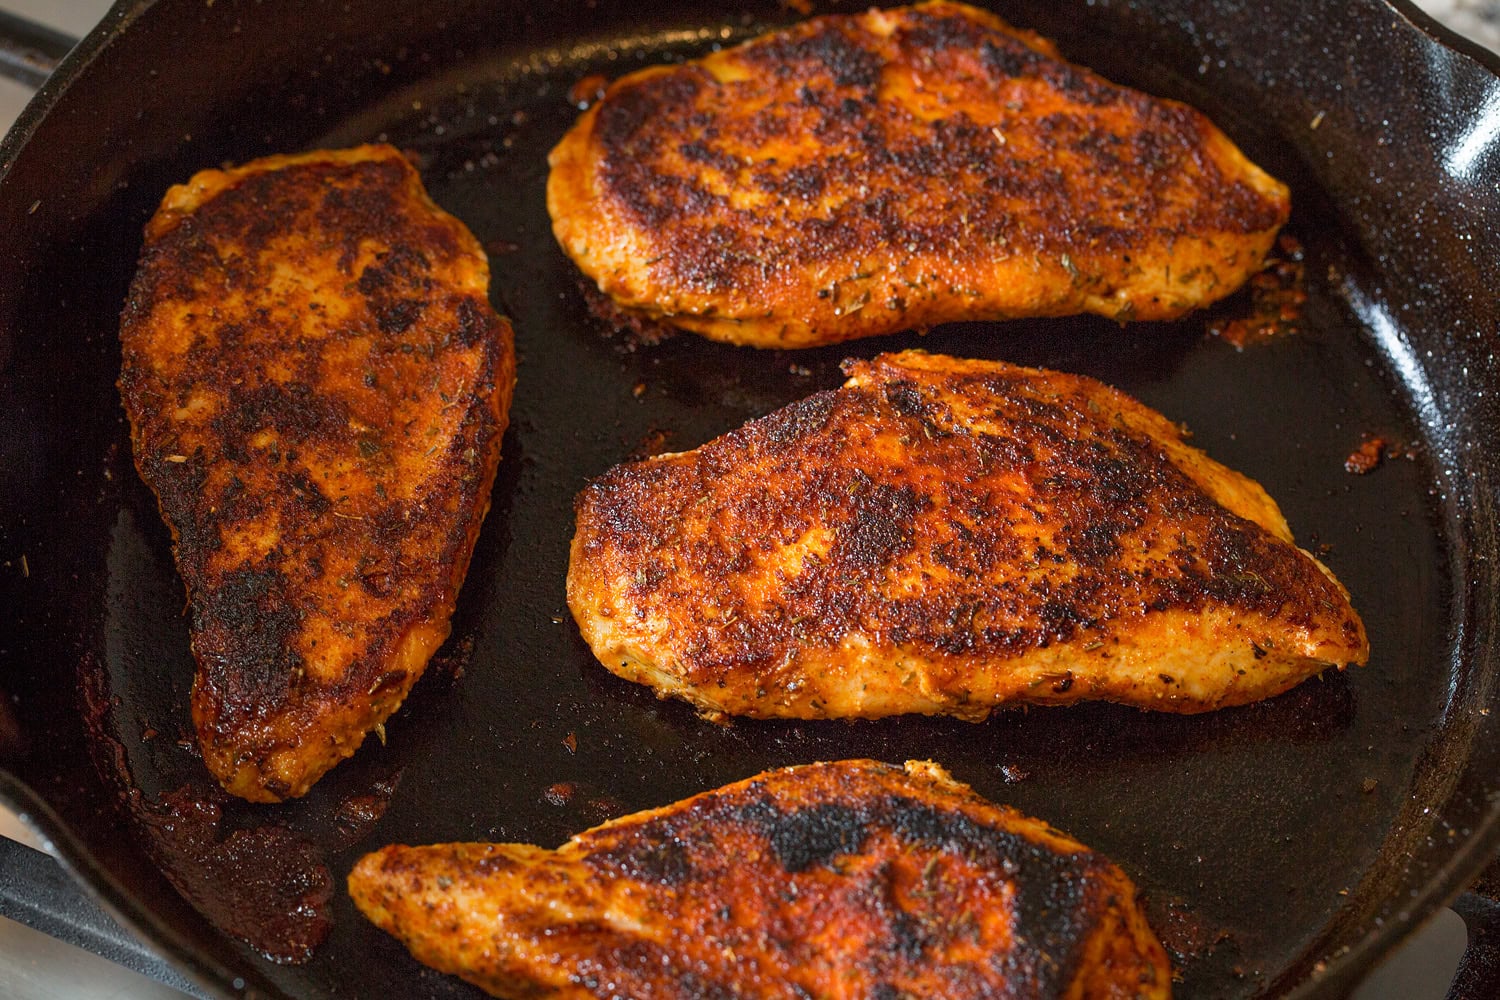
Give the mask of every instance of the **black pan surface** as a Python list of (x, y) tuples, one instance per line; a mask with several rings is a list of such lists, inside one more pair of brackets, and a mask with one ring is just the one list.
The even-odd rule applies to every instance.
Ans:
[[(545, 155), (578, 113), (569, 90), (582, 78), (700, 54), (797, 16), (773, 4), (731, 9), (483, 3), (326, 5), (122, 5), (6, 143), (0, 177), (0, 230), (12, 234), (0, 280), (4, 598), (16, 621), (0, 655), (5, 763), (5, 796), (29, 810), (109, 906), (219, 992), (289, 997), (477, 996), (471, 987), (423, 969), (356, 914), (341, 883), (357, 856), (384, 843), (485, 839), (554, 843), (616, 814), (661, 805), (775, 765), (858, 756), (935, 759), (987, 796), (1046, 819), (1116, 859), (1145, 890), (1153, 923), (1175, 956), (1181, 997), (1337, 994), (1411, 923), (1457, 890), (1496, 848), (1494, 486), (1496, 264), (1481, 248), (1500, 222), (1497, 154), (1483, 138), (1500, 111), (1497, 79), (1379, 3), (1250, 13), (1236, 4), (996, 4), (1111, 78), (1202, 106), (1258, 161), (1291, 183), (1308, 297), (1300, 333), (1238, 350), (1208, 329), (1249, 309), (1244, 295), (1176, 324), (1121, 326), (1095, 319), (959, 325), (810, 352), (753, 352), (680, 336), (651, 345), (591, 317), (577, 275), (553, 243), (544, 206)], [(1370, 666), (1313, 680), (1272, 702), (1190, 718), (1101, 705), (1000, 713), (982, 725), (911, 717), (874, 723), (709, 723), (603, 671), (576, 633), (562, 593), (575, 492), (614, 463), (655, 450), (688, 448), (840, 380), (840, 359), (908, 347), (1078, 371), (1122, 388), (1194, 430), (1196, 445), (1267, 486), (1305, 547), (1319, 551), (1348, 587), (1370, 630)], [(502, 468), (447, 648), (387, 730), (295, 804), (257, 808), (216, 797), (193, 749), (186, 702), (193, 669), (168, 535), (133, 467), (116, 393), (117, 319), (146, 219), (167, 185), (224, 160), (375, 138), (411, 151), (435, 199), (471, 226), (493, 257), (492, 300), (516, 325), (521, 372)], [(326, 895), (333, 929), (308, 962), (279, 965), (213, 924), (243, 932), (288, 884), (312, 905)], [(1400, 451), (1368, 476), (1346, 472), (1344, 459), (1371, 435)]]

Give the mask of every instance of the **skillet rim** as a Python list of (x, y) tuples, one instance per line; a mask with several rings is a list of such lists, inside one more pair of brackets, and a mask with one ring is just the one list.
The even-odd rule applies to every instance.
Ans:
[[(0, 764), (0, 802), (14, 810), (91, 899), (175, 966), (209, 996), (229, 998), (261, 995), (261, 985), (249, 982), (186, 941), (101, 865), (93, 853), (40, 795)], [(1420, 895), (1406, 901), (1402, 919), (1379, 923), (1284, 994), (1294, 999), (1343, 995), (1442, 907), (1453, 901), (1500, 853), (1500, 801), (1491, 801), (1489, 811), (1444, 863), (1427, 876)], [(68, 55), (32, 98), (7, 134), (0, 138), (0, 186), (44, 120), (99, 57), (138, 18), (157, 6), (158, 0), (117, 0), (97, 25)], [(1417, 31), (1428, 41), (1470, 61), (1500, 82), (1500, 54), (1453, 32), (1408, 0), (1355, 0), (1368, 9), (1387, 9), (1405, 23), (1391, 29)], [(988, 0), (970, 0), (985, 6)]]

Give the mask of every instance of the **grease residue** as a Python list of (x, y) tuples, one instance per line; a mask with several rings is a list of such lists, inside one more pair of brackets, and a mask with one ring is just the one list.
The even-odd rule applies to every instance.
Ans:
[(218, 793), (188, 786), (163, 795), (157, 803), (146, 803), (136, 796), (135, 816), (148, 837), (148, 845), (161, 870), (183, 896), (214, 925), (255, 948), (272, 961), (285, 964), (305, 963), (332, 929), (329, 908), (334, 882), (318, 848), (304, 837), (281, 825), (266, 825), (222, 834), (223, 812)]
[(642, 347), (652, 347), (676, 335), (676, 329), (659, 320), (622, 308), (592, 282), (581, 277), (578, 284), (590, 314), (603, 325), (606, 335), (621, 334), (621, 349), (626, 353), (632, 353)]
[(1148, 921), (1177, 966), (1209, 953), (1232, 938), (1231, 932), (1224, 928), (1210, 925), (1192, 906), (1180, 899), (1170, 899), (1160, 903), (1153, 898), (1147, 901)]
[(1305, 288), (1304, 250), (1300, 242), (1288, 233), (1279, 237), (1275, 253), (1268, 260), (1265, 268), (1249, 280), (1249, 314), (1213, 321), (1208, 328), (1210, 333), (1229, 343), (1239, 350), (1298, 332), (1301, 326), (1302, 308), (1308, 298)]
[(117, 792), (122, 808), (150, 857), (177, 891), (213, 925), (250, 946), (272, 961), (283, 964), (305, 963), (331, 930), (332, 877), (319, 848), (306, 837), (282, 825), (266, 823), (226, 831), (225, 807), (229, 796), (217, 787), (186, 785), (152, 800), (137, 787), (129, 771), (127, 754), (109, 722), (113, 707), (104, 670), (88, 659), (79, 668), (81, 700), (90, 753), (103, 780)]

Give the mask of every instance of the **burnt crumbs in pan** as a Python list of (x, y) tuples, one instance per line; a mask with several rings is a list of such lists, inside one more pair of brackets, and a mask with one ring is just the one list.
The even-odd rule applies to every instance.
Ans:
[(973, 7), (941, 1), (910, 7), (818, 18), (684, 65), (646, 69), (616, 80), (552, 151), (547, 195), (555, 236), (573, 262), (620, 306), (715, 339), (763, 347), (806, 347), (953, 321), (1094, 313), (1122, 320), (1170, 319), (1230, 294), (1259, 268), (1289, 210), (1287, 188), (1254, 165), (1206, 117), (1190, 107), (1118, 86), (1061, 59), (1050, 42)]
[(122, 391), (139, 472), (157, 495), (192, 608), (192, 646), (198, 665), (191, 707), (205, 764), (228, 791), (251, 800), (272, 801), (303, 794), (326, 770), (348, 755), (397, 708), (448, 633), (450, 617), (489, 498), (515, 379), (511, 327), (488, 305), (488, 262), (472, 234), (427, 198), (415, 169), (390, 146), (264, 158), (232, 170), (206, 171), (170, 191), (152, 221), (122, 321)]
[(1343, 588), (1315, 558), (1296, 547), (1277, 505), (1257, 484), (1185, 444), (1182, 429), (1136, 401), (1089, 378), (909, 351), (848, 364), (846, 387), (814, 395), (690, 452), (657, 456), (606, 472), (579, 496), (568, 584), (569, 605), (594, 653), (609, 670), (717, 714), (800, 718), (877, 717), (913, 712), (981, 719), (999, 705), (1100, 699), (1171, 712), (1200, 712), (1270, 697), (1331, 666), (1366, 662), (1365, 631)]
[(616, 997), (704, 1000), (708, 998), (972, 998), (1012, 996), (1082, 1000), (1158, 1000), (1171, 994), (1170, 968), (1139, 907), (1133, 884), (1114, 864), (1043, 823), (985, 800), (932, 763), (910, 761), (903, 769), (865, 759), (773, 770), (659, 809), (628, 815), (578, 835), (553, 852), (527, 844), (450, 844), (388, 847), (363, 858), (349, 877), (349, 891), (362, 912), (425, 963), (464, 978), (497, 996), (581, 1000)]

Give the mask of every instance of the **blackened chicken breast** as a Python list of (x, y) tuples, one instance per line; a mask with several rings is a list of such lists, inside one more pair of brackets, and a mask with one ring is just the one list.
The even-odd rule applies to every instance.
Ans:
[(171, 189), (151, 222), (122, 321), (122, 390), (138, 470), (157, 496), (190, 601), (192, 646), (199, 666), (190, 702), (205, 764), (226, 789), (249, 800), (274, 801), (301, 794), (394, 712), (443, 640), (488, 501), (507, 419), (515, 373), (511, 329), (487, 302), (488, 260), (465, 226), (430, 202), (413, 167), (391, 147), (369, 146), (260, 159), (234, 169), (205, 171)]
[(621, 465), (592, 482), (577, 499), (567, 598), (584, 637), (607, 669), (714, 714), (809, 718), (949, 714), (977, 721), (1001, 705), (1101, 699), (1171, 712), (1200, 712), (1273, 696), (1330, 666), (1365, 662), (1369, 649), (1362, 623), (1332, 572), (1296, 545), (1277, 506), (1259, 485), (1184, 443), (1184, 430), (1140, 403), (1094, 380), (1062, 373), (908, 351), (846, 364), (849, 380), (690, 451)]
[(618, 307), (723, 341), (765, 347), (806, 347), (954, 321), (1094, 313), (1121, 320), (1171, 319), (1227, 295), (1256, 273), (1289, 211), (1288, 189), (1249, 161), (1203, 113), (1117, 85), (1062, 59), (1050, 42), (970, 6), (939, 0), (915, 6), (817, 18), (686, 64), (649, 68), (617, 79), (552, 151), (547, 196), (555, 235), (568, 256)]
[(1156, 1000), (1170, 995), (1170, 971), (1162, 948), (1147, 925), (1131, 882), (1114, 864), (1039, 821), (986, 801), (931, 762), (908, 762), (904, 769), (863, 759), (774, 770), (659, 809), (629, 815), (580, 834), (554, 851), (523, 844), (453, 844), (388, 847), (362, 858), (349, 877), (349, 890), (364, 915), (405, 943), (417, 959), (502, 997), (559, 1000), (650, 997), (665, 1000), (828, 998), (838, 1000), (892, 997), (967, 1000), (995, 997)]

